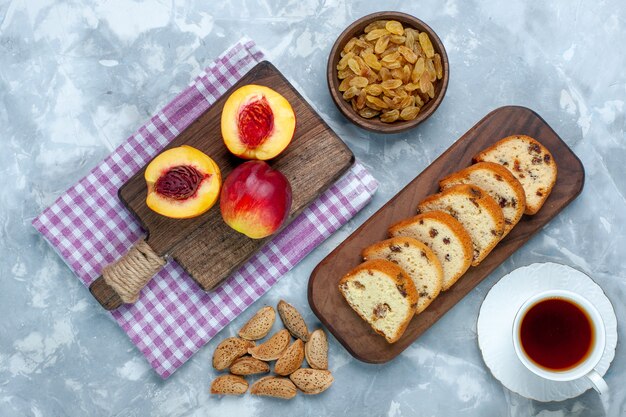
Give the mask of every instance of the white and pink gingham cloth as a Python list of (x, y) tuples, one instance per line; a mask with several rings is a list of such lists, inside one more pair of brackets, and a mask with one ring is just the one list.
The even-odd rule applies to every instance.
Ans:
[[(373, 177), (358, 163), (308, 207), (286, 228), (269, 242), (239, 270), (213, 292), (206, 293), (190, 278), (176, 262), (170, 261), (148, 284), (135, 304), (123, 306), (110, 313), (162, 378), (168, 377), (223, 328), (272, 287), (280, 277), (292, 268), (312, 250), (343, 225), (370, 201), (378, 185)], [(201, 73), (188, 88), (183, 91), (103, 161), (32, 222), (34, 226), (56, 250), (84, 284), (88, 286), (99, 276), (103, 267), (123, 256), (144, 233), (138, 222), (125, 208), (117, 196), (118, 189), (264, 57), (251, 40), (242, 40), (224, 53)]]

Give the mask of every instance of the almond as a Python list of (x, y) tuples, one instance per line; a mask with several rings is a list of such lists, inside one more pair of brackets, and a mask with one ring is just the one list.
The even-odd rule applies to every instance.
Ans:
[(294, 343), (289, 346), (275, 364), (274, 371), (276, 374), (285, 376), (290, 374), (297, 370), (301, 365), (305, 355), (304, 350), (304, 343), (298, 338)]
[(222, 375), (218, 377), (212, 382), (210, 390), (211, 394), (226, 395), (239, 395), (243, 394), (247, 391), (248, 387), (248, 383), (243, 377), (228, 374), (226, 375)]
[(279, 377), (267, 376), (255, 382), (252, 386), (250, 392), (254, 395), (267, 396), (285, 399), (291, 399), (296, 395), (297, 391), (296, 387), (292, 381), (287, 378)]
[(235, 337), (230, 337), (221, 342), (214, 351), (213, 358), (213, 367), (217, 370), (223, 370), (227, 368), (238, 358), (247, 353), (249, 349), (254, 347), (256, 343)]
[(270, 331), (275, 321), (276, 315), (274, 309), (270, 306), (266, 306), (259, 310), (238, 332), (239, 337), (249, 340), (259, 340), (266, 336)]
[(281, 299), (277, 306), (278, 313), (285, 326), (293, 336), (307, 342), (309, 337), (308, 329), (304, 320), (296, 308)]
[(237, 375), (249, 375), (269, 372), (270, 369), (269, 364), (258, 359), (248, 356), (244, 356), (234, 361), (230, 367), (230, 373)]
[(309, 341), (305, 344), (305, 355), (308, 363), (311, 368), (323, 370), (328, 369), (328, 343), (326, 335), (322, 329), (318, 329), (311, 333)]
[(321, 370), (305, 368), (300, 368), (290, 375), (290, 378), (298, 388), (306, 394), (318, 394), (328, 389), (334, 380), (332, 374), (327, 370)]
[(288, 346), (291, 339), (288, 330), (281, 330), (275, 334), (267, 341), (257, 346), (249, 348), (247, 352), (255, 358), (265, 361), (277, 360), (280, 357)]

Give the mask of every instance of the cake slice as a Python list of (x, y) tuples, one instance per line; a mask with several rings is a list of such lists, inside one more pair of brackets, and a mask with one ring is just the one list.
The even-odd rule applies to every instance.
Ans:
[(473, 184), (485, 190), (499, 205), (502, 209), (504, 218), (505, 226), (502, 238), (507, 235), (523, 216), (526, 207), (524, 189), (520, 182), (503, 166), (492, 162), (479, 162), (460, 171), (452, 174), (443, 179), (439, 182), (440, 188), (444, 190), (453, 186), (463, 184)]
[(504, 230), (504, 218), (502, 210), (496, 201), (480, 188), (473, 185), (456, 185), (437, 194), (429, 196), (418, 205), (418, 213), (438, 210), (446, 212), (459, 221), (468, 233), (472, 241), (473, 249), (472, 265), (477, 266), (488, 254), (499, 241)]
[(507, 168), (521, 183), (525, 191), (526, 203), (525, 214), (534, 215), (545, 202), (553, 188), (557, 177), (557, 166), (550, 152), (538, 141), (528, 136), (522, 135), (513, 135), (502, 139), (473, 158), (474, 162), (492, 162), (500, 164)]
[(394, 343), (401, 337), (413, 316), (419, 297), (412, 280), (407, 275), (399, 266), (387, 260), (377, 259), (364, 262), (345, 275), (339, 282), (339, 290), (353, 310), (389, 343)]
[(419, 296), (415, 312), (417, 314), (421, 313), (438, 295), (442, 288), (443, 274), (441, 263), (431, 249), (421, 242), (409, 237), (395, 237), (374, 244), (363, 250), (362, 255), (364, 260), (380, 259), (386, 259), (401, 267), (413, 281)]
[(427, 245), (432, 250), (439, 260), (442, 266), (443, 276), (442, 290), (448, 290), (467, 270), (471, 264), (473, 250), (471, 238), (461, 224), (450, 215), (442, 211), (430, 211), (399, 222), (389, 228), (389, 233), (391, 237), (402, 236), (411, 237)]

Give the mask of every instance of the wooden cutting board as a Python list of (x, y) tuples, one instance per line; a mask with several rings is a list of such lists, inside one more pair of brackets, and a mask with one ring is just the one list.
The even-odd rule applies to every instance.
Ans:
[[(584, 182), (584, 169), (582, 163), (548, 124), (533, 111), (523, 107), (510, 106), (500, 108), (492, 112), (474, 126), (322, 261), (313, 271), (309, 281), (308, 297), (311, 308), (321, 321), (345, 348), (357, 359), (371, 363), (383, 363), (395, 358), (515, 251), (527, 241), (575, 198), (582, 190)], [(515, 227), (496, 247), (478, 267), (471, 267), (450, 290), (441, 293), (425, 311), (413, 318), (403, 336), (395, 344), (389, 344), (354, 312), (339, 293), (337, 286), (342, 276), (361, 262), (361, 250), (373, 243), (387, 238), (387, 228), (399, 220), (416, 215), (417, 204), (425, 197), (438, 191), (438, 180), (451, 173), (470, 165), (472, 156), (500, 139), (513, 134), (524, 134), (534, 137), (550, 150), (558, 166), (558, 178), (552, 193), (540, 211), (535, 216), (524, 216)]]
[[(244, 85), (255, 84), (270, 87), (284, 96), (290, 103), (296, 115), (297, 121), (294, 138), (285, 151), (268, 163), (284, 174), (290, 182), (293, 194), (292, 208), (286, 225), (333, 183), (354, 163), (354, 156), (349, 149), (287, 80), (271, 63), (265, 61), (258, 64), (202, 115), (168, 145), (167, 149), (183, 145), (190, 145), (209, 155), (219, 165), (223, 180), (238, 165), (245, 161), (231, 155), (222, 141), (220, 125), (222, 109), (226, 100), (234, 90)], [(146, 206), (147, 187), (144, 177), (145, 166), (119, 189), (119, 198), (141, 223), (148, 235), (146, 241), (156, 253), (162, 256), (168, 255), (178, 262), (204, 290), (209, 291), (218, 285), (264, 245), (271, 237), (259, 240), (251, 239), (235, 231), (225, 224), (220, 214), (219, 203), (203, 215), (190, 219), (172, 219), (159, 215)], [(92, 284), (92, 293), (100, 300)]]

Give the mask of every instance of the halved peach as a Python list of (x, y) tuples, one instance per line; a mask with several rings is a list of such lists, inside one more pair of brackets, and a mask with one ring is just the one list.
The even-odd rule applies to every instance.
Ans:
[(202, 152), (190, 146), (185, 145), (165, 151), (152, 160), (147, 167), (144, 175), (147, 185), (148, 191), (146, 203), (149, 208), (162, 215), (173, 218), (190, 218), (203, 214), (213, 206), (219, 197), (221, 185), (221, 175), (219, 167), (211, 158)]
[(295, 114), (289, 102), (281, 95), (268, 87), (250, 84), (242, 87), (231, 94), (224, 105), (221, 118), (221, 130), (224, 142), (230, 152), (239, 157), (246, 159), (268, 160), (280, 154), (290, 143), (294, 134), (296, 122)]

